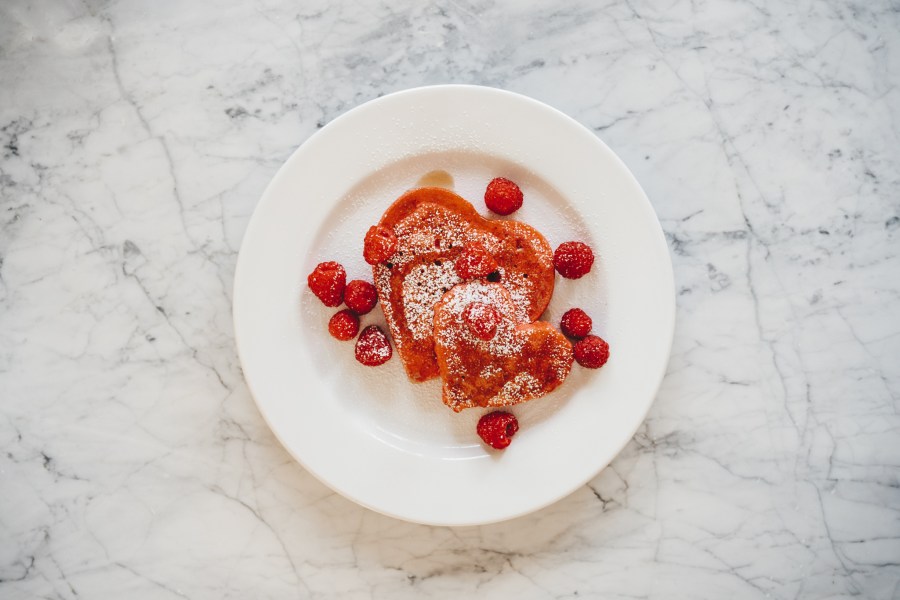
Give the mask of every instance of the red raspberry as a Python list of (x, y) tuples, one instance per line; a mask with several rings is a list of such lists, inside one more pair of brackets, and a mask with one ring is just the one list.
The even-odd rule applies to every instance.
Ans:
[(361, 280), (353, 280), (347, 284), (344, 296), (344, 301), (349, 308), (358, 315), (362, 315), (371, 311), (377, 302), (377, 292), (375, 286), (368, 282)]
[(487, 186), (484, 198), (487, 208), (493, 212), (500, 215), (508, 215), (519, 209), (523, 203), (523, 195), (521, 190), (517, 184), (505, 178), (500, 177), (492, 180)]
[(509, 446), (512, 438), (519, 428), (516, 417), (511, 413), (500, 411), (484, 414), (480, 419), (477, 425), (477, 433), (486, 444), (496, 449), (503, 449)]
[(499, 268), (497, 262), (494, 258), (482, 244), (477, 242), (473, 242), (465, 245), (454, 266), (458, 276), (464, 280), (475, 279), (485, 277), (494, 272)]
[(553, 257), (553, 262), (556, 269), (563, 277), (571, 279), (576, 279), (580, 278), (589, 272), (594, 261), (593, 252), (589, 246), (581, 242), (570, 242), (563, 242), (556, 250)]
[(334, 314), (329, 321), (328, 328), (330, 334), (335, 338), (342, 341), (346, 341), (355, 337), (359, 330), (359, 317), (352, 311), (348, 309), (344, 309)]
[(573, 308), (564, 313), (561, 319), (560, 326), (563, 333), (568, 336), (577, 339), (581, 339), (588, 335), (592, 328), (592, 320), (581, 308)]
[(574, 344), (574, 357), (578, 364), (584, 367), (593, 369), (602, 367), (607, 361), (609, 357), (609, 347), (606, 341), (599, 337), (594, 335), (589, 335)]
[(481, 302), (472, 302), (466, 306), (463, 312), (463, 317), (471, 332), (480, 339), (486, 341), (492, 339), (496, 334), (497, 327), (500, 321), (500, 315), (494, 306)]
[(346, 273), (343, 267), (339, 263), (330, 261), (318, 264), (314, 270), (308, 277), (308, 285), (311, 290), (326, 306), (333, 307), (339, 306), (343, 300), (343, 296), (346, 282)]
[(377, 325), (370, 325), (363, 329), (356, 343), (355, 352), (356, 360), (366, 366), (378, 366), (388, 361), (392, 355), (392, 348), (386, 334)]
[(381, 225), (371, 226), (365, 236), (363, 255), (366, 262), (371, 265), (375, 265), (390, 258), (396, 250), (398, 245), (397, 237), (392, 229)]

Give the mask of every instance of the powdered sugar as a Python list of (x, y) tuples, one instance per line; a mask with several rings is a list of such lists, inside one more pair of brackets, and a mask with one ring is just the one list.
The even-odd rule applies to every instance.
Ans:
[(412, 268), (402, 282), (402, 293), (404, 314), (407, 325), (414, 339), (425, 339), (433, 336), (433, 326), (434, 306), (441, 298), (447, 292), (455, 285), (461, 281), (456, 273), (452, 262), (436, 260), (432, 263), (423, 264)]
[[(437, 343), (449, 346), (455, 338), (460, 337), (468, 344), (479, 346), (494, 356), (510, 356), (520, 352), (524, 343), (524, 339), (514, 334), (516, 322), (525, 322), (515, 307), (511, 305), (509, 292), (502, 286), (494, 284), (485, 284), (478, 282), (471, 282), (455, 288), (443, 298), (443, 308), (452, 319), (452, 326), (435, 333)], [(502, 317), (494, 337), (490, 340), (482, 340), (473, 334), (464, 320), (464, 312), (467, 306), (476, 302), (494, 306)]]
[(512, 300), (516, 308), (516, 319), (521, 322), (528, 321), (528, 312), (533, 296), (533, 284), (522, 272), (508, 271), (500, 268), (501, 281), (509, 292)]
[(430, 205), (427, 211), (414, 211), (395, 225), (394, 229), (399, 241), (398, 249), (393, 258), (392, 263), (396, 266), (401, 267), (422, 254), (433, 252), (442, 252), (457, 247), (462, 247), (467, 240), (468, 223), (459, 217), (455, 212), (444, 209), (435, 205)]
[(494, 377), (499, 376), (503, 374), (499, 368), (494, 365), (489, 364), (485, 366), (479, 374), (479, 377), (485, 380), (489, 380)]
[(490, 404), (497, 406), (505, 406), (519, 402), (526, 398), (532, 398), (540, 395), (541, 389), (541, 382), (532, 375), (524, 372), (516, 375), (513, 379), (506, 381), (501, 389)]

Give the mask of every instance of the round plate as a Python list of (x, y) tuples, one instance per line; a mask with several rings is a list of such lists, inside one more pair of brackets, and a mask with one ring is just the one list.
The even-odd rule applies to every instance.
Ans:
[[(297, 149), (268, 186), (246, 230), (237, 265), (234, 294), (235, 335), (245, 378), (264, 418), (283, 445), (302, 465), (332, 489), (366, 507), (397, 518), (426, 524), (473, 525), (509, 519), (544, 507), (578, 488), (602, 470), (630, 439), (648, 412), (664, 373), (673, 337), (675, 307), (673, 276), (664, 234), (642, 189), (618, 157), (587, 129), (558, 111), (529, 98), (492, 88), (451, 85), (412, 89), (373, 100), (334, 120)], [(306, 277), (320, 261), (335, 260), (345, 265), (349, 280), (373, 278), (361, 255), (364, 233), (402, 192), (427, 183), (450, 186), (488, 217), (482, 198), (487, 182), (500, 175), (516, 181), (524, 191), (525, 206), (512, 216), (539, 229), (554, 247), (566, 240), (584, 240), (598, 257), (590, 274), (576, 281), (558, 278), (553, 300), (543, 318), (557, 325), (562, 312), (577, 305), (594, 317), (594, 332), (608, 340), (612, 357), (601, 370), (588, 370), (575, 365), (567, 381), (550, 395), (512, 408), (521, 425), (510, 447), (500, 453), (484, 447), (474, 428), (484, 409), (456, 414), (442, 404), (439, 380), (417, 385), (406, 378), (398, 356), (379, 368), (365, 367), (354, 360), (354, 342), (339, 342), (328, 335), (327, 321), (336, 310), (324, 307), (306, 287)], [(379, 306), (361, 321), (385, 325)]]

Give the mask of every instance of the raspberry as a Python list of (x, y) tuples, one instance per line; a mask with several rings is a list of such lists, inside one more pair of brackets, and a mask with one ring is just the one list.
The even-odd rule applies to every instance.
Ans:
[(577, 279), (583, 276), (589, 272), (594, 261), (593, 252), (589, 246), (581, 242), (571, 242), (563, 242), (556, 250), (553, 257), (553, 263), (555, 268), (563, 277), (571, 279)]
[(377, 292), (375, 287), (371, 283), (361, 280), (353, 280), (347, 284), (344, 296), (344, 301), (349, 308), (358, 315), (363, 315), (371, 311), (377, 302)]
[(517, 419), (513, 414), (501, 411), (496, 411), (483, 415), (480, 419), (477, 425), (477, 433), (486, 444), (496, 449), (503, 449), (509, 446), (512, 438), (519, 428)]
[(381, 225), (371, 226), (365, 236), (363, 255), (366, 262), (371, 265), (375, 265), (390, 258), (396, 250), (398, 245), (397, 237), (392, 229)]
[(519, 209), (523, 203), (523, 195), (521, 190), (517, 184), (505, 178), (500, 177), (492, 180), (487, 186), (484, 198), (487, 208), (493, 212), (500, 215), (508, 215)]
[(494, 258), (483, 245), (477, 242), (473, 242), (465, 245), (454, 266), (458, 276), (464, 280), (482, 278), (498, 270), (498, 264)]
[(318, 264), (314, 270), (308, 277), (308, 285), (311, 290), (326, 306), (333, 307), (339, 306), (343, 300), (343, 296), (346, 282), (346, 273), (343, 267), (339, 263), (330, 261)]
[(330, 334), (335, 338), (342, 341), (346, 341), (354, 338), (359, 330), (359, 317), (352, 311), (348, 309), (344, 309), (334, 314), (329, 321), (328, 328)]
[(594, 335), (589, 335), (574, 344), (574, 358), (582, 367), (591, 368), (600, 368), (606, 363), (609, 357), (609, 347), (606, 341), (599, 337)]
[(577, 339), (581, 339), (588, 335), (592, 328), (592, 320), (581, 308), (573, 308), (564, 313), (561, 319), (560, 326), (563, 333), (568, 336)]
[(481, 302), (472, 302), (466, 306), (463, 312), (463, 317), (471, 332), (480, 339), (486, 341), (491, 339), (495, 336), (498, 325), (500, 321), (500, 315), (494, 306)]
[(392, 355), (392, 348), (386, 334), (377, 325), (370, 325), (363, 329), (356, 343), (355, 352), (356, 360), (366, 366), (378, 366), (388, 361)]

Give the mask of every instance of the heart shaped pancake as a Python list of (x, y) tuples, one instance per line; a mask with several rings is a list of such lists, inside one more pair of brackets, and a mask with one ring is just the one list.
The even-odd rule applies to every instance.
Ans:
[(440, 188), (420, 188), (406, 193), (394, 202), (384, 214), (379, 224), (393, 229), (398, 241), (397, 249), (388, 260), (373, 266), (373, 277), (381, 305), (397, 351), (411, 380), (419, 382), (437, 377), (439, 372), (434, 349), (433, 308), (445, 293), (462, 281), (456, 273), (454, 263), (465, 245), (474, 242), (481, 243), (498, 262), (499, 283), (509, 291), (516, 311), (517, 322), (534, 321), (543, 313), (551, 298), (554, 286), (553, 251), (546, 239), (535, 229), (521, 222), (504, 220), (488, 220), (479, 215), (470, 203), (453, 192)]
[[(573, 346), (562, 333), (546, 322), (527, 323), (521, 320), (509, 291), (500, 285), (473, 281), (456, 286), (446, 293), (434, 308), (435, 349), (443, 386), (443, 402), (456, 412), (473, 407), (497, 407), (508, 406), (543, 396), (562, 384), (570, 371), (573, 361)], [(466, 308), (474, 303), (483, 303), (494, 307), (500, 316), (495, 335), (489, 340), (480, 339), (469, 326)]]

